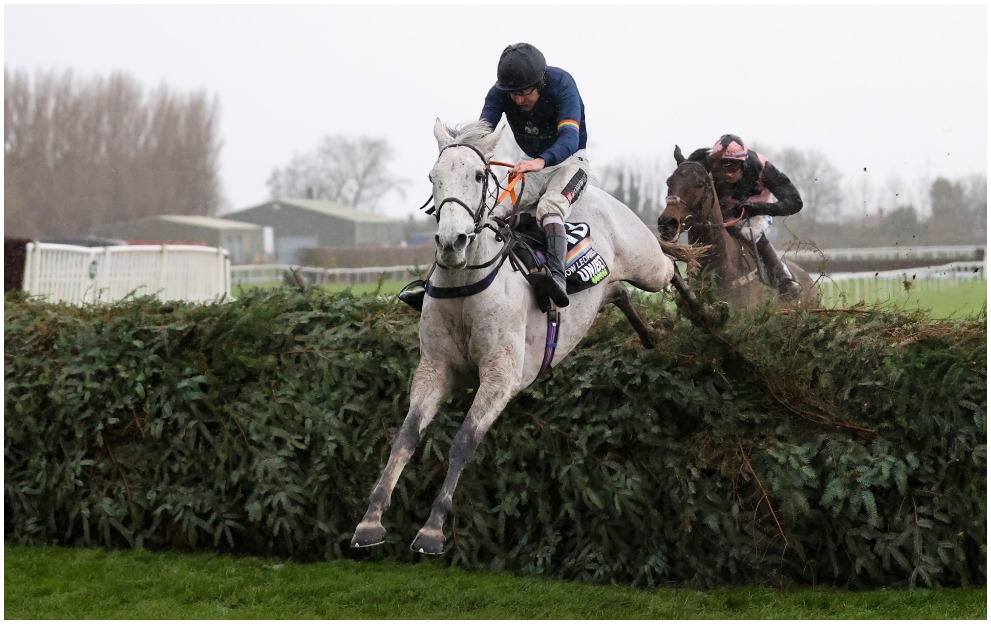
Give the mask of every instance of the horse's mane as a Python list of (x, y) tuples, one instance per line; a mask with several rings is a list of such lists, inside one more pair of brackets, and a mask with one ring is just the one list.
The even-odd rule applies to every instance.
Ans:
[(696, 149), (690, 156), (688, 156), (687, 160), (704, 164), (706, 160), (710, 154), (710, 149), (705, 147)]
[(453, 125), (454, 126), (445, 124), (445, 128), (448, 134), (452, 136), (453, 142), (471, 145), (477, 145), (480, 141), (493, 132), (493, 129), (487, 121), (480, 120)]

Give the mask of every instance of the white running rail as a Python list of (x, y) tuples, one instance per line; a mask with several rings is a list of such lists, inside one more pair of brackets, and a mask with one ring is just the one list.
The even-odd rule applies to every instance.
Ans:
[(29, 294), (45, 298), (49, 301), (79, 304), (117, 301), (130, 296), (154, 295), (163, 300), (179, 300), (202, 303), (214, 301), (230, 295), (230, 262), (227, 251), (222, 248), (193, 245), (128, 245), (101, 247), (89, 247), (48, 243), (27, 243), (23, 290)]
[(256, 265), (236, 265), (232, 267), (232, 280), (234, 284), (271, 283), (283, 283), (287, 273), (297, 273), (308, 285), (347, 284), (349, 285), (375, 283), (382, 277), (386, 280), (409, 281), (414, 279), (418, 272), (425, 272), (428, 267), (404, 266), (349, 268), (334, 268), (306, 267), (284, 264), (258, 264)]

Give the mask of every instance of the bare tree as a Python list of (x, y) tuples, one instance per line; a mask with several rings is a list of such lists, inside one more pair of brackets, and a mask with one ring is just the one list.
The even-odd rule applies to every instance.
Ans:
[(793, 148), (785, 148), (779, 151), (767, 154), (777, 168), (786, 174), (799, 191), (803, 200), (803, 209), (796, 217), (800, 216), (802, 221), (806, 223), (810, 233), (815, 229), (815, 225), (822, 221), (837, 221), (844, 207), (845, 198), (841, 185), (842, 173), (828, 161), (822, 152), (815, 150), (800, 150)]
[(987, 175), (973, 174), (963, 180), (966, 195), (969, 199), (971, 210), (974, 217), (974, 229), (979, 228), (982, 239), (986, 240), (987, 234), (987, 215), (988, 209), (987, 200), (988, 196), (987, 183)]
[(25, 73), (5, 70), (5, 234), (28, 237), (84, 235), (102, 223), (162, 214), (214, 214), (221, 201), (218, 167), (217, 102), (202, 92), (176, 94), (163, 85), (147, 97), (138, 82), (118, 72), (107, 78), (75, 79), (72, 73), (39, 72), (32, 78)]
[(402, 194), (407, 181), (396, 178), (389, 172), (387, 165), (392, 156), (392, 150), (384, 139), (361, 137), (355, 139), (339, 135), (324, 137), (315, 151), (295, 155), (285, 168), (273, 170), (267, 182), (273, 199), (303, 198), (326, 199), (375, 212), (379, 200), (387, 193), (394, 190)]
[(651, 226), (665, 208), (665, 198), (667, 194), (666, 180), (671, 170), (671, 166), (663, 164), (667, 159), (658, 155), (647, 157), (636, 157), (616, 163), (610, 163), (601, 169), (599, 184), (606, 191), (625, 204), (639, 216), (641, 220)]

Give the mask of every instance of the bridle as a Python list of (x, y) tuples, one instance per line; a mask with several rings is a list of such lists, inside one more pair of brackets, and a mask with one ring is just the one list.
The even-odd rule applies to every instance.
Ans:
[[(685, 199), (677, 195), (670, 195), (665, 198), (666, 205), (671, 203), (680, 204), (686, 208), (688, 213), (685, 217), (678, 222), (679, 227), (678, 231), (679, 235), (681, 232), (688, 233), (695, 224), (694, 207), (688, 203)], [(705, 189), (702, 197), (696, 205), (699, 206), (705, 202), (711, 192), (712, 184), (711, 174), (705, 168), (703, 164), (685, 160), (683, 164), (688, 164), (700, 167), (705, 175), (706, 180)]]
[[(472, 216), (474, 226), (468, 241), (469, 245), (483, 229), (489, 229), (496, 234), (496, 238), (504, 243), (503, 248), (489, 260), (483, 263), (461, 267), (461, 270), (486, 268), (498, 261), (506, 259), (507, 252), (513, 241), (505, 234), (514, 217), (518, 214), (519, 204), (525, 180), (522, 174), (510, 181), (506, 187), (502, 187), (491, 167), (493, 165), (512, 167), (513, 165), (496, 161), (488, 161), (483, 153), (475, 146), (465, 143), (454, 143), (444, 146), (440, 151), (440, 155), (449, 148), (464, 147), (471, 149), (480, 159), (485, 166), (478, 205), (474, 209), (463, 200), (457, 197), (446, 197), (435, 203), (433, 193), (420, 208), (427, 214), (433, 214), (439, 223), (441, 211), (447, 204), (452, 203), (462, 207)], [(507, 195), (511, 195), (513, 200), (513, 211), (509, 218), (503, 219), (492, 217), (492, 213)], [(487, 201), (490, 196), (489, 186), (490, 180), (501, 193), (490, 208)], [(449, 270), (455, 270), (446, 266), (435, 260), (436, 265)], [(496, 228), (487, 217), (491, 217), (501, 226)]]
[[(666, 204), (674, 203), (683, 205), (689, 212), (683, 219), (679, 221), (679, 235), (681, 232), (688, 233), (695, 224), (695, 217), (694, 210), (696, 209), (680, 196), (672, 195), (665, 198)], [(706, 179), (705, 189), (703, 195), (695, 206), (703, 206), (711, 193), (714, 198), (714, 182), (711, 173), (700, 163), (687, 160), (680, 164), (688, 164), (700, 167), (704, 172)], [(738, 223), (745, 218), (745, 210), (741, 208), (740, 215), (728, 221), (716, 223), (709, 222), (701, 224), (700, 227), (713, 228), (728, 228)]]

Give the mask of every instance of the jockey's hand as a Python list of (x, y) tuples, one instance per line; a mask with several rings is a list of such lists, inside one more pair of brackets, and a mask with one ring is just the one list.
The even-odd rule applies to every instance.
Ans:
[(531, 160), (521, 160), (511, 171), (511, 178), (523, 173), (541, 171), (545, 166), (545, 161), (541, 158), (536, 158)]

